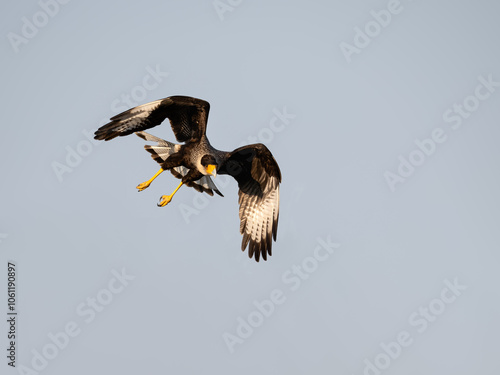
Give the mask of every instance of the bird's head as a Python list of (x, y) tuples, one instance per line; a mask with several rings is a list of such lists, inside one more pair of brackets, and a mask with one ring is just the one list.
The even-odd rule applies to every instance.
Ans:
[(217, 167), (218, 165), (216, 160), (214, 156), (208, 154), (203, 156), (201, 160), (201, 164), (203, 167), (205, 171), (204, 175), (210, 175), (214, 177), (216, 177), (217, 171)]

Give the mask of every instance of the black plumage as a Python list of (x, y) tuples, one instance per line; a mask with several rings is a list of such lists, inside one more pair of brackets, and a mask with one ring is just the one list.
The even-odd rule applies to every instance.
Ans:
[[(206, 136), (206, 126), (210, 107), (209, 103), (203, 100), (184, 96), (173, 96), (139, 106), (128, 110), (111, 118), (111, 122), (98, 129), (95, 133), (95, 139), (108, 141), (118, 136), (124, 136), (134, 133), (148, 141), (156, 141), (157, 145), (145, 145), (146, 149), (162, 168), (151, 180), (138, 186), (139, 190), (146, 188), (158, 174), (165, 170), (170, 170), (173, 175), (182, 180), (181, 185), (185, 184), (199, 191), (213, 195), (213, 191), (222, 196), (210, 177), (218, 174), (226, 174), (235, 178), (239, 187), (239, 202), (240, 232), (243, 236), (241, 250), (249, 249), (249, 256), (257, 261), (262, 258), (267, 261), (267, 255), (272, 255), (272, 240), (276, 241), (279, 212), (279, 185), (281, 181), (281, 174), (278, 164), (266, 146), (260, 143), (241, 147), (231, 152), (220, 151), (211, 146)], [(175, 144), (153, 136), (143, 131), (158, 125), (163, 121), (168, 118), (177, 141), (185, 144)]]

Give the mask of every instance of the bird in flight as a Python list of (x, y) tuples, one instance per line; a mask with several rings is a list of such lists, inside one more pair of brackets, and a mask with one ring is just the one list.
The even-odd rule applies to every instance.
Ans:
[[(231, 152), (220, 151), (212, 147), (206, 136), (206, 128), (210, 106), (208, 102), (200, 99), (184, 96), (171, 96), (132, 108), (111, 118), (109, 123), (99, 128), (95, 133), (95, 139), (107, 141), (119, 136), (124, 136), (134, 133), (145, 140), (155, 142), (157, 145), (146, 145), (145, 149), (149, 152), (154, 160), (160, 164), (161, 168), (152, 178), (138, 185), (137, 189), (142, 192), (163, 172), (168, 170), (181, 181), (172, 194), (161, 196), (158, 206), (162, 207), (168, 204), (183, 184), (200, 192), (213, 196), (213, 192), (223, 196), (211, 179), (218, 174), (226, 174), (231, 176), (237, 181), (239, 188), (239, 204), (240, 232), (243, 236), (241, 248), (243, 252), (248, 245), (248, 255), (258, 262), (261, 257), (265, 260), (272, 255), (272, 238), (276, 242), (279, 213), (279, 185), (281, 181), (281, 173), (278, 165), (272, 154), (266, 146), (260, 143), (240, 147)], [(161, 124), (168, 117), (177, 142), (184, 144), (176, 144), (156, 137), (143, 131)]]

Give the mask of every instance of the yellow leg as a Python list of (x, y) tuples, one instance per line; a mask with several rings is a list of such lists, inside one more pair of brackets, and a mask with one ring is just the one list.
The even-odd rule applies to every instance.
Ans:
[(161, 169), (152, 177), (152, 178), (147, 181), (142, 183), (137, 186), (137, 188), (139, 192), (142, 191), (150, 186), (151, 183), (165, 170)]
[(158, 204), (159, 207), (162, 207), (166, 205), (170, 202), (172, 198), (175, 194), (180, 188), (183, 184), (183, 182), (181, 181), (177, 188), (174, 190), (172, 194), (168, 195), (164, 195), (160, 198), (160, 202)]

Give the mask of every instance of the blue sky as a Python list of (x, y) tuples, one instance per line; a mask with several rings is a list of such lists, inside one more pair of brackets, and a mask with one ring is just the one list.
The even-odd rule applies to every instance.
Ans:
[[(8, 374), (34, 372), (56, 374), (167, 372), (183, 373), (340, 374), (498, 374), (498, 331), (499, 153), (500, 76), (498, 6), (491, 2), (442, 1), (435, 3), (412, 1), (295, 1), (87, 2), (40, 1), (2, 5), (1, 28), (3, 126), (0, 147), (3, 181), (0, 199), (0, 278), (7, 281), (7, 261), (16, 263), (18, 277), (16, 367), (0, 364)], [(133, 135), (108, 142), (94, 142), (90, 134), (110, 117), (127, 108), (172, 95), (186, 95), (206, 99), (211, 105), (207, 134), (213, 146), (226, 151), (256, 140), (269, 146), (282, 171), (280, 224), (272, 258), (258, 264), (241, 252), (236, 183), (219, 175), (215, 180), (225, 197), (208, 197), (183, 186), (166, 208), (155, 206), (160, 196), (171, 192), (179, 182), (165, 173), (140, 195), (135, 188), (159, 169), (143, 149), (144, 141)], [(152, 134), (174, 142), (169, 125), (149, 130)]]

